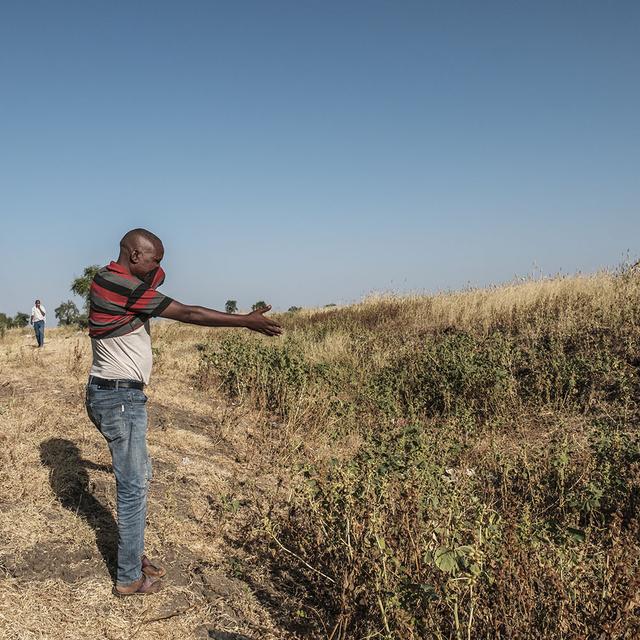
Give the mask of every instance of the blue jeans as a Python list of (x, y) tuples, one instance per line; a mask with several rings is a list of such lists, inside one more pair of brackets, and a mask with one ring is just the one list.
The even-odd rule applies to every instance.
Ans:
[(126, 586), (142, 577), (141, 560), (144, 550), (144, 535), (146, 518), (148, 489), (152, 474), (150, 458), (147, 449), (146, 439), (147, 425), (146, 396), (142, 390), (132, 389), (100, 389), (96, 384), (88, 384), (86, 395), (86, 406), (89, 417), (107, 441), (111, 453), (113, 470), (116, 480), (118, 536), (117, 575), (116, 582), (117, 586)]
[(34, 329), (38, 345), (41, 348), (44, 344), (44, 331), (45, 323), (43, 319), (39, 321), (35, 321), (33, 324)]

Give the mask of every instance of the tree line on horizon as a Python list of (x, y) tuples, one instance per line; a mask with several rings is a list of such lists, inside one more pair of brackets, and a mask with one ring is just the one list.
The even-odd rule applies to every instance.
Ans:
[(0, 312), (0, 329), (7, 329), (11, 328), (18, 327), (18, 328), (27, 326), (29, 324), (30, 316), (29, 314), (22, 312), (18, 312), (12, 317), (4, 313)]
[[(225, 312), (231, 314), (237, 313), (238, 309), (237, 300), (227, 300), (225, 304)], [(251, 307), (252, 311), (254, 311), (268, 306), (267, 302), (261, 300), (254, 303)], [(302, 309), (298, 306), (290, 306), (287, 311), (293, 313)]]

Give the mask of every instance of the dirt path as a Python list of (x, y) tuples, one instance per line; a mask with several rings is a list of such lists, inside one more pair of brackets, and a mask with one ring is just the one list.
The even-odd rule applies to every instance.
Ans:
[(245, 441), (252, 428), (248, 416), (217, 397), (196, 392), (181, 367), (193, 366), (180, 355), (187, 347), (178, 343), (164, 351), (149, 392), (149, 443), (154, 466), (147, 530), (147, 554), (166, 563), (168, 574), (164, 591), (151, 598), (116, 599), (110, 594), (116, 536), (114, 483), (107, 446), (86, 416), (84, 408), (84, 383), (91, 356), (87, 336), (63, 330), (49, 330), (43, 350), (33, 349), (31, 333), (12, 330), (0, 342), (0, 459), (0, 626), (3, 638), (83, 638), (135, 639), (160, 638), (215, 638), (229, 640), (296, 637), (281, 626), (282, 613), (266, 579), (245, 567), (252, 559), (237, 537), (264, 506), (272, 479), (252, 469)]

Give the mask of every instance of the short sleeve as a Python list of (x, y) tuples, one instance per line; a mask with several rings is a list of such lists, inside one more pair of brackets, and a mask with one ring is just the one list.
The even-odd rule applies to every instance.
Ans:
[(129, 295), (126, 307), (127, 310), (137, 315), (146, 315), (152, 317), (159, 316), (169, 305), (173, 299), (151, 288), (143, 282)]

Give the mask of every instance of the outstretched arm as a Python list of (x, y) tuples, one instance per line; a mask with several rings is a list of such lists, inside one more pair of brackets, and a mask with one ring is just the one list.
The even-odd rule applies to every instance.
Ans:
[(268, 336), (278, 336), (283, 332), (279, 324), (264, 314), (271, 309), (270, 305), (247, 314), (230, 314), (199, 306), (191, 305), (185, 305), (173, 300), (159, 316), (176, 320), (186, 323), (212, 327), (245, 327)]

